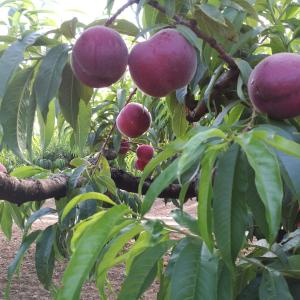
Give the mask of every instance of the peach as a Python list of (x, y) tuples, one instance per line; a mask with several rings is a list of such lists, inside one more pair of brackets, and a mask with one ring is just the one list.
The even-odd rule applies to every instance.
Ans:
[(128, 141), (123, 139), (120, 144), (119, 154), (125, 155), (129, 150), (130, 149), (130, 145)]
[(135, 161), (135, 168), (138, 170), (143, 171), (146, 166), (148, 163), (148, 161), (145, 161), (138, 159)]
[(188, 41), (175, 29), (164, 29), (155, 34), (148, 41), (142, 42), (134, 46), (130, 53), (128, 63), (131, 76), (138, 88), (148, 95), (156, 97), (162, 97), (177, 89), (181, 88), (188, 84), (192, 79), (196, 71), (197, 61), (196, 51)]
[(0, 173), (7, 173), (7, 170), (5, 166), (1, 163), (0, 164)]
[(128, 51), (127, 46), (118, 32), (104, 26), (94, 26), (84, 31), (77, 40), (73, 48), (71, 59), (72, 69), (77, 79), (88, 86), (97, 88), (109, 86), (119, 80), (124, 73), (126, 69), (128, 61)]
[(152, 158), (154, 154), (154, 149), (151, 145), (147, 145), (143, 144), (143, 145), (138, 146), (136, 153), (139, 160), (146, 161), (144, 162), (149, 162)]
[(257, 110), (268, 115), (273, 118), (279, 119), (290, 118), (300, 115), (300, 55), (289, 53), (279, 53), (270, 56), (264, 59), (255, 67), (250, 76), (248, 84), (248, 90), (250, 99)]
[(129, 103), (122, 109), (117, 117), (116, 122), (117, 127), (120, 132), (124, 135), (131, 138), (135, 138), (140, 136), (148, 130), (151, 124), (151, 115), (149, 111), (142, 105), (138, 103)]

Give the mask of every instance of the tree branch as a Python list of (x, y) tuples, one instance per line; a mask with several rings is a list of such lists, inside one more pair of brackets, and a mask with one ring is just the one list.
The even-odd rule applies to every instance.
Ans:
[[(57, 175), (48, 179), (40, 179), (36, 180), (32, 179), (19, 179), (3, 173), (0, 173), (0, 199), (19, 205), (27, 202), (42, 201), (51, 198), (60, 198), (66, 196), (67, 190), (68, 177), (65, 175)], [(111, 174), (112, 178), (118, 188), (128, 192), (137, 193), (140, 178), (133, 175), (122, 170), (111, 168)], [(172, 184), (164, 190), (159, 196), (162, 198), (178, 198), (181, 187), (179, 184)], [(196, 197), (196, 192), (195, 183), (192, 182), (187, 192), (186, 198)], [(145, 181), (142, 189), (142, 193), (145, 194), (153, 181), (151, 178)]]
[(130, 0), (118, 9), (105, 23), (105, 26), (109, 27), (123, 11), (130, 6), (134, 4), (139, 2), (139, 0)]
[[(239, 69), (230, 69), (230, 70), (222, 74), (218, 79), (213, 88), (213, 90), (211, 96), (212, 99), (215, 99), (215, 104), (216, 103), (218, 99), (217, 98), (223, 93), (224, 89), (228, 87), (233, 82), (237, 79), (239, 73)], [(186, 102), (186, 105), (189, 109), (187, 116), (187, 119), (190, 123), (199, 121), (201, 117), (205, 115), (208, 111), (207, 106), (204, 100), (198, 101), (192, 101), (189, 97)], [(190, 94), (186, 96), (190, 97)], [(195, 106), (195, 102), (198, 104), (196, 105)]]
[[(171, 18), (178, 24), (184, 25), (188, 27), (200, 38), (206, 42), (214, 49), (218, 52), (223, 61), (226, 62), (231, 69), (235, 69), (238, 67), (237, 66), (234, 60), (225, 50), (215, 39), (199, 29), (195, 20), (189, 20), (185, 19), (180, 16), (176, 15), (175, 15)], [(166, 9), (162, 6), (155, 0), (151, 0), (146, 3), (148, 4), (165, 14), (166, 14)]]
[[(226, 62), (231, 69), (236, 69), (237, 66), (234, 60), (225, 50), (215, 39), (199, 29), (195, 20), (189, 20), (185, 19), (178, 15), (175, 15), (171, 18), (178, 24), (184, 25), (188, 27), (200, 38), (209, 44), (212, 48), (216, 50), (223, 61)], [(105, 26), (110, 26), (115, 20), (125, 9), (134, 4), (140, 3), (139, 0), (129, 0), (128, 2), (118, 9), (114, 15), (106, 21)], [(151, 0), (146, 3), (149, 5), (165, 14), (166, 14), (166, 9), (160, 5), (158, 1), (154, 0)]]

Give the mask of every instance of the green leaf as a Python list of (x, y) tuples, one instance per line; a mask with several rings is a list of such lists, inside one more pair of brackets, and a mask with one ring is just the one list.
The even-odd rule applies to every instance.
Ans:
[(155, 200), (164, 189), (176, 179), (177, 175), (176, 173), (178, 165), (178, 159), (177, 159), (171, 163), (167, 168), (163, 170), (160, 174), (153, 182), (150, 186), (146, 194), (142, 204), (141, 210), (141, 214), (143, 215), (147, 213), (151, 208), (153, 203)]
[(277, 135), (275, 131), (270, 131), (264, 130), (254, 129), (250, 134), (254, 137), (261, 140), (270, 145), (276, 149), (290, 155), (300, 158), (300, 144), (292, 140), (286, 138), (278, 134)]
[(46, 228), (39, 237), (36, 243), (35, 263), (37, 275), (40, 281), (44, 286), (47, 290), (51, 286), (52, 280), (52, 276), (54, 268), (54, 251), (53, 246), (55, 238), (56, 233), (55, 232), (55, 226), (51, 225)]
[(252, 69), (248, 62), (239, 58), (236, 58), (235, 61), (240, 71), (244, 84), (247, 85), (248, 83), (249, 78), (252, 71)]
[(256, 187), (265, 208), (265, 215), (269, 228), (269, 233), (268, 240), (271, 244), (275, 239), (280, 225), (282, 201), (283, 199), (283, 190), (278, 160), (275, 154), (267, 148), (267, 146), (260, 140), (251, 137), (251, 136), (245, 134), (237, 137), (236, 140), (242, 147), (246, 154), (249, 162), (255, 173), (255, 181)]
[(191, 138), (189, 140), (184, 146), (183, 152), (180, 158), (179, 159), (177, 175), (182, 174), (184, 169), (190, 167), (190, 166), (195, 164), (201, 157), (207, 146), (203, 144), (206, 143), (208, 139), (213, 138), (224, 138), (227, 136), (220, 129), (214, 128), (200, 128), (202, 129)]
[(87, 227), (85, 229), (77, 243), (75, 251), (72, 255), (69, 263), (64, 273), (62, 281), (62, 288), (58, 291), (57, 300), (72, 300), (79, 299), (81, 287), (89, 272), (93, 266), (101, 250), (105, 245), (112, 229), (118, 224), (125, 214), (128, 213), (128, 208), (124, 205), (120, 205), (109, 209), (105, 214), (94, 223)]
[(118, 254), (130, 240), (136, 236), (145, 229), (140, 224), (132, 224), (123, 229), (122, 232), (107, 245), (107, 248), (105, 253), (101, 259), (98, 265), (97, 270), (97, 275), (96, 280), (98, 289), (100, 290), (103, 298), (104, 298), (104, 289), (106, 278), (107, 271), (113, 266), (114, 266), (117, 261), (116, 259)]
[(202, 40), (193, 32), (190, 28), (183, 25), (177, 24), (179, 25), (176, 25), (177, 30), (190, 42), (190, 44), (194, 46), (200, 53), (202, 52), (203, 44)]
[[(5, 50), (4, 54), (0, 58), (0, 99), (5, 95), (6, 87), (14, 72), (23, 59), (23, 54), (27, 47), (33, 44), (37, 38), (41, 35), (41, 33), (33, 32), (25, 36), (22, 40), (18, 40)], [(16, 98), (15, 101), (19, 101)]]
[(212, 234), (212, 207), (211, 203), (212, 195), (212, 183), (213, 169), (217, 153), (216, 151), (212, 151), (212, 153), (208, 152), (208, 153), (203, 159), (201, 163), (201, 168), (199, 177), (198, 196), (198, 206), (197, 211), (200, 235), (206, 244), (208, 248), (212, 251), (214, 244)]
[(265, 271), (264, 270), (261, 283), (259, 289), (259, 296), (260, 300), (292, 300), (294, 299), (290, 293), (289, 290), (287, 283), (283, 276), (282, 276), (280, 272), (269, 269)]
[(144, 290), (143, 286), (148, 277), (152, 270), (155, 266), (160, 258), (166, 253), (166, 251), (174, 245), (174, 241), (167, 240), (159, 243), (155, 245), (144, 250), (140, 255), (136, 257), (130, 269), (130, 271), (123, 284), (119, 295), (117, 299), (120, 300), (126, 300), (130, 299), (132, 300), (139, 299)]
[(255, 174), (248, 161), (245, 153), (241, 153), (240, 156), (240, 163), (246, 164), (245, 165), (246, 175), (248, 179), (246, 198), (247, 205), (249, 206), (253, 216), (254, 217), (255, 225), (259, 227), (259, 229), (263, 234), (266, 237), (270, 236), (269, 235), (269, 230), (267, 221), (265, 215), (266, 215), (265, 211), (265, 207), (257, 191), (255, 183)]
[(30, 216), (27, 220), (24, 229), (24, 235), (26, 235), (29, 230), (30, 229), (32, 224), (38, 219), (39, 219), (44, 216), (50, 214), (55, 214), (57, 211), (55, 209), (48, 207), (43, 207), (36, 211), (32, 214)]
[(62, 44), (50, 49), (47, 53), (45, 57), (42, 61), (38, 72), (35, 80), (34, 87), (36, 98), (37, 103), (40, 110), (42, 114), (44, 121), (46, 121), (48, 111), (48, 107), (50, 102), (56, 95), (58, 91), (61, 82), (61, 78), (63, 70), (68, 58), (68, 51), (69, 47), (65, 44)]
[(217, 282), (218, 259), (210, 253), (207, 247), (198, 240), (191, 240), (183, 249), (180, 253), (173, 268), (170, 286), (170, 299), (174, 300), (191, 299), (201, 299), (216, 300)]
[(75, 130), (75, 140), (77, 147), (78, 145), (80, 155), (83, 156), (85, 145), (86, 147), (87, 138), (90, 130), (90, 126), (91, 114), (90, 106), (87, 104), (82, 100), (80, 100), (79, 107), (78, 121), (78, 125)]
[(191, 232), (197, 235), (199, 235), (199, 231), (198, 227), (197, 220), (194, 218), (189, 214), (179, 209), (176, 209), (171, 212), (171, 215), (173, 218), (180, 226), (188, 228)]
[(40, 173), (46, 172), (44, 171), (46, 170), (42, 168), (37, 166), (20, 166), (16, 168), (9, 174), (12, 176), (19, 178), (26, 178), (31, 177)]
[[(123, 19), (117, 19), (109, 26), (117, 31), (121, 34), (122, 34), (135, 37), (135, 36), (139, 34), (139, 30), (135, 24), (127, 20)], [(98, 25), (104, 25), (107, 20), (108, 19), (101, 19), (93, 22), (88, 25), (87, 25), (86, 29), (87, 28)]]
[(29, 98), (29, 104), (27, 110), (27, 115), (26, 138), (26, 147), (28, 151), (30, 161), (31, 159), (32, 161), (32, 142), (34, 126), (35, 117), (37, 104), (36, 105), (36, 100), (34, 92), (33, 91)]
[(181, 149), (184, 144), (184, 140), (177, 139), (177, 140), (167, 145), (163, 151), (158, 154), (153, 158), (150, 161), (146, 166), (140, 180), (138, 190), (138, 191), (141, 196), (143, 185), (146, 179), (151, 173), (162, 161), (166, 160), (174, 155), (180, 149)]
[(172, 124), (172, 128), (174, 133), (176, 137), (180, 137), (184, 136), (188, 128), (188, 124), (189, 124), (186, 118), (185, 106), (177, 101), (175, 92), (173, 93), (167, 97), (167, 103), (171, 114)]
[(62, 81), (59, 90), (59, 102), (62, 113), (67, 122), (71, 125), (73, 129), (76, 129), (77, 125), (80, 98), (81, 96), (81, 85), (79, 81), (75, 77), (72, 71), (70, 64), (66, 64), (63, 71), (62, 76)]
[(26, 252), (39, 235), (41, 232), (41, 230), (38, 230), (31, 233), (26, 237), (24, 239), (13, 260), (10, 264), (8, 268), (7, 279), (7, 285), (5, 291), (5, 295), (8, 299), (9, 298), (9, 294), (11, 282), (14, 274), (18, 269)]
[[(51, 100), (49, 107), (48, 113), (46, 119), (43, 118), (40, 111), (38, 109), (38, 119), (40, 127), (40, 140), (43, 151), (47, 150), (46, 149), (49, 145), (54, 134), (55, 124), (55, 102)], [(45, 123), (44, 119), (45, 120), (47, 121)]]
[(245, 240), (245, 233), (248, 213), (246, 203), (248, 180), (246, 170), (247, 166), (239, 159), (240, 153), (240, 146), (234, 143), (219, 159), (217, 169), (214, 186), (214, 199), (213, 203), (214, 223), (214, 230), (218, 247), (219, 247), (222, 256), (229, 268), (232, 268), (236, 258)]
[(249, 14), (256, 19), (258, 18), (257, 13), (255, 9), (252, 4), (252, 1), (244, 0), (234, 0), (232, 1), (236, 3), (240, 6)]
[(0, 221), (1, 225), (0, 223), (3, 232), (8, 239), (11, 239), (12, 233), (12, 217), (10, 212), (9, 203), (2, 202), (1, 204), (2, 208), (1, 207)]
[(174, 0), (164, 0), (165, 4), (166, 13), (168, 17), (172, 18), (174, 16), (176, 9), (176, 1)]
[(78, 204), (83, 201), (90, 200), (92, 199), (102, 201), (109, 204), (114, 205), (116, 204), (107, 196), (103, 194), (95, 192), (87, 192), (89, 193), (81, 194), (76, 196), (70, 201), (69, 201), (65, 207), (61, 216), (61, 220), (63, 220), (72, 209)]
[(76, 32), (76, 28), (78, 23), (78, 19), (75, 17), (70, 20), (66, 21), (61, 24), (60, 29), (61, 33), (67, 38), (70, 39), (75, 38)]
[(25, 159), (23, 154), (26, 148), (26, 129), (30, 124), (26, 123), (29, 121), (27, 111), (30, 99), (29, 90), (30, 81), (33, 74), (33, 68), (29, 68), (18, 72), (16, 76), (12, 79), (4, 95), (0, 111), (0, 121), (3, 127), (4, 134), (3, 137), (3, 141), (15, 154), (23, 159)]

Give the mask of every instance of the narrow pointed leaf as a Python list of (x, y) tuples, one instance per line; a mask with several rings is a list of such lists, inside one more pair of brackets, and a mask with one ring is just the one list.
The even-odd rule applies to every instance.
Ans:
[(61, 81), (62, 72), (68, 58), (68, 45), (65, 44), (61, 44), (49, 50), (42, 62), (37, 75), (34, 85), (36, 100), (45, 122), (47, 117), (49, 103), (56, 95), (58, 91)]
[(123, 217), (128, 212), (128, 208), (124, 205), (119, 205), (110, 209), (100, 218), (94, 223), (86, 228), (78, 242), (76, 248), (64, 273), (62, 281), (63, 287), (58, 291), (57, 300), (74, 300), (80, 298), (80, 290), (84, 281), (95, 262), (101, 250), (105, 245), (112, 229)]
[(157, 263), (160, 258), (164, 255), (166, 251), (174, 245), (174, 241), (167, 240), (159, 243), (153, 246), (146, 249), (134, 260), (129, 273), (123, 284), (119, 295), (117, 300), (127, 300), (129, 299), (134, 300), (138, 300), (142, 293), (144, 283), (151, 272), (153, 268)]
[(36, 267), (37, 275), (40, 281), (46, 289), (49, 289), (52, 281), (52, 276), (54, 268), (54, 251), (53, 247), (55, 236), (55, 227), (52, 225), (45, 229), (38, 239), (36, 243), (35, 263)]
[(283, 190), (278, 160), (275, 154), (260, 140), (246, 136), (241, 136), (237, 138), (237, 142), (241, 145), (247, 156), (249, 162), (255, 173), (255, 182), (257, 190), (265, 207), (265, 215), (269, 228), (268, 242), (272, 243), (276, 237), (280, 226), (281, 211), (283, 196)]
[(214, 186), (214, 199), (213, 203), (214, 221), (214, 228), (217, 244), (220, 249), (222, 257), (227, 264), (229, 268), (231, 268), (240, 250), (245, 239), (245, 231), (247, 223), (247, 209), (246, 205), (247, 181), (245, 166), (239, 159), (240, 148), (238, 144), (233, 144), (220, 158), (218, 162)]
[(18, 40), (5, 50), (4, 54), (0, 57), (0, 100), (4, 96), (6, 87), (14, 72), (23, 59), (24, 52), (28, 46), (32, 45), (35, 41), (42, 33), (33, 32), (24, 37), (22, 40)]
[(21, 71), (12, 79), (7, 89), (3, 99), (0, 111), (0, 121), (3, 127), (4, 133), (3, 138), (3, 142), (18, 156), (25, 159), (24, 154), (26, 147), (26, 131), (28, 119), (28, 115), (27, 115), (30, 97), (29, 90), (30, 81), (33, 74), (33, 68), (29, 68)]

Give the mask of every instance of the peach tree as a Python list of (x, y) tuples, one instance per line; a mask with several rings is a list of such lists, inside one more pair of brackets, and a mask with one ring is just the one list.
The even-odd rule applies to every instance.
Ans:
[[(59, 300), (79, 299), (82, 286), (87, 279), (95, 282), (102, 300), (111, 296), (108, 271), (116, 265), (124, 264), (124, 280), (115, 299), (140, 299), (155, 279), (161, 284), (156, 299), (182, 300), (187, 299), (300, 299), (300, 231), (299, 227), (300, 179), (300, 78), (299, 31), (300, 5), (297, 1), (223, 0), (210, 1), (130, 0), (121, 6), (117, 1), (107, 0), (106, 17), (85, 25), (75, 17), (58, 25), (51, 21), (51, 13), (47, 18), (29, 1), (4, 1), (0, 6), (8, 10), (8, 19), (2, 23), (8, 32), (0, 37), (0, 103), (1, 147), (21, 158), (25, 163), (8, 174), (4, 165), (0, 165), (0, 222), (2, 231), (10, 238), (13, 222), (23, 231), (22, 243), (8, 271), (4, 298), (9, 298), (11, 282), (31, 244), (36, 244), (35, 263), (39, 281)], [(57, 165), (53, 171), (33, 165), (32, 142), (37, 140), (44, 151), (55, 138), (61, 138), (70, 144), (76, 156), (67, 167)], [(173, 202), (172, 218), (177, 225), (170, 225), (159, 219), (148, 218), (147, 214), (160, 198)], [(69, 261), (60, 285), (56, 286), (52, 281), (54, 266), (63, 257)], [(34, 221), (48, 214), (56, 214), (57, 222), (43, 230), (30, 230)], [(185, 203), (190, 199), (197, 202), (196, 217), (185, 212)], [(122, 20), (122, 13), (130, 8), (136, 12), (136, 20)], [(55, 208), (42, 206), (48, 198), (55, 198)]]

